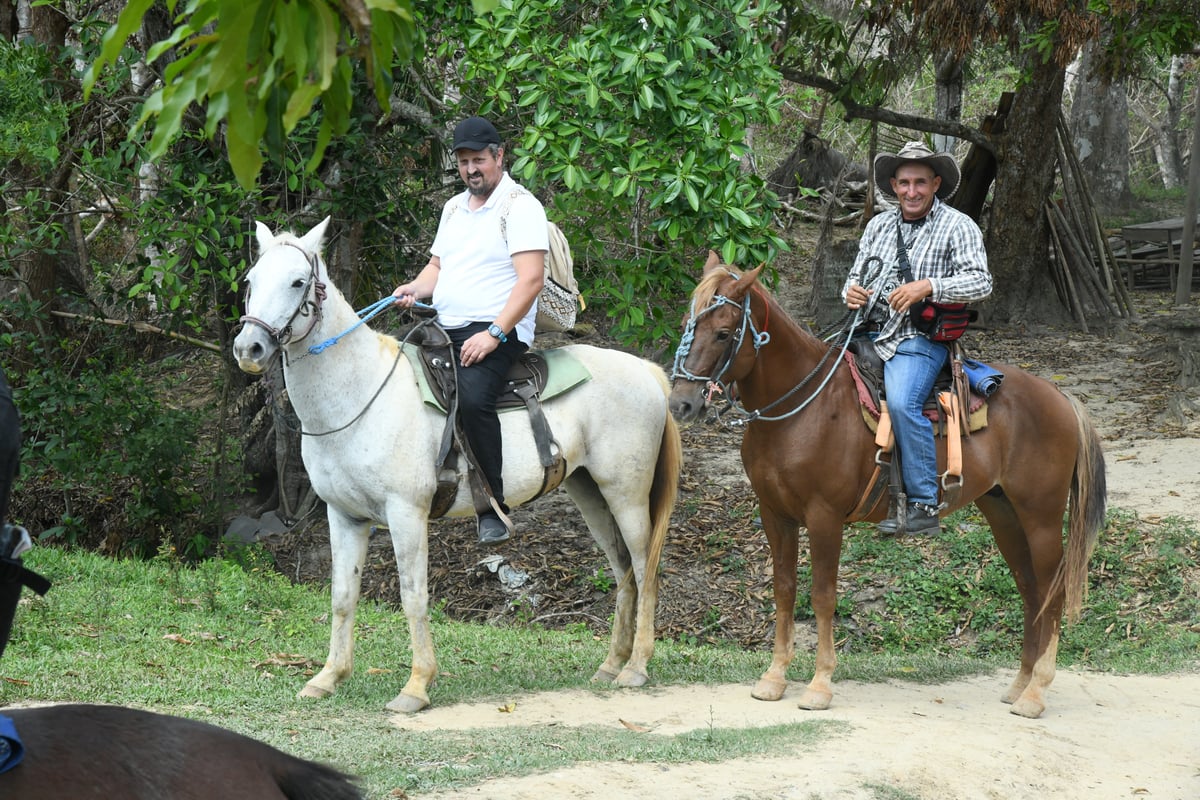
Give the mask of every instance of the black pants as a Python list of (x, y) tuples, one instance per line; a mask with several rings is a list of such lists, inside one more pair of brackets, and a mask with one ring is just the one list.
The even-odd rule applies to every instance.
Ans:
[[(506, 386), (507, 376), (512, 366), (528, 348), (512, 331), (487, 358), (468, 367), (462, 366), (460, 358), (457, 365), (459, 414), (466, 437), (495, 498), (506, 512), (502, 475), (503, 459), (501, 429), (496, 407), (497, 398)], [(458, 357), (463, 343), (473, 335), (488, 328), (490, 322), (480, 322), (447, 331)]]

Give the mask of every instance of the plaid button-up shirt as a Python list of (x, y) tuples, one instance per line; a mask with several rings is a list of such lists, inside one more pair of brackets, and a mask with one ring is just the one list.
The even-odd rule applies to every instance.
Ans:
[[(860, 240), (857, 257), (842, 290), (843, 302), (850, 286), (857, 284), (876, 291), (872, 296), (870, 319), (880, 324), (881, 328), (875, 340), (876, 349), (884, 360), (890, 359), (902, 341), (920, 334), (910, 321), (908, 313), (896, 313), (887, 304), (886, 297), (903, 282), (899, 272), (896, 229), (900, 226), (914, 281), (929, 278), (933, 288), (931, 299), (935, 302), (976, 302), (989, 296), (993, 285), (981, 231), (972, 218), (936, 199), (922, 225), (902, 223), (899, 209), (878, 214), (869, 221)], [(882, 263), (871, 260), (872, 256), (880, 258)]]

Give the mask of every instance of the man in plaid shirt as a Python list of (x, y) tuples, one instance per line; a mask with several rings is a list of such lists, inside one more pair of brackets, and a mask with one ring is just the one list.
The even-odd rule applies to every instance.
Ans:
[[(976, 302), (989, 296), (993, 286), (982, 235), (978, 225), (968, 216), (942, 202), (954, 194), (960, 179), (959, 169), (950, 153), (933, 153), (921, 142), (908, 142), (897, 154), (881, 153), (874, 159), (873, 174), (878, 190), (897, 202), (898, 209), (874, 215), (864, 230), (856, 259), (841, 293), (849, 309), (865, 309), (865, 317), (879, 328), (873, 342), (884, 363), (884, 389), (893, 426), (908, 505), (903, 517), (884, 520), (878, 528), (884, 534), (928, 535), (940, 532), (936, 454), (932, 424), (921, 411), (938, 374), (948, 361), (949, 346), (926, 338), (912, 323), (908, 309), (925, 299), (937, 302)], [(899, 234), (911, 269), (911, 281), (901, 276)]]

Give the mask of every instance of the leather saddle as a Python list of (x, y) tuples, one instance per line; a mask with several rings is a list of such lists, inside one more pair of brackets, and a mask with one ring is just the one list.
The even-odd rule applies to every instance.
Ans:
[[(402, 346), (414, 366), (419, 365), (418, 380), (427, 404), (437, 407), (446, 414), (446, 424), (435, 464), (439, 482), (431, 507), (430, 518), (437, 518), (448, 512), (458, 491), (459, 478), (456, 459), (460, 453), (466, 460), (466, 469), (477, 513), (494, 508), (491, 491), (465, 436), (457, 412), (457, 375), (452, 345), (444, 329), (433, 320), (426, 320), (407, 335)], [(540, 497), (557, 487), (566, 476), (566, 464), (542, 409), (542, 401), (571, 388), (589, 377), (578, 362), (571, 361), (576, 367), (573, 375), (555, 385), (552, 380), (550, 351), (529, 350), (524, 353), (509, 372), (506, 387), (497, 400), (498, 411), (524, 407), (529, 415), (543, 477), (542, 484), (536, 496)], [(571, 372), (565, 365), (562, 371)]]

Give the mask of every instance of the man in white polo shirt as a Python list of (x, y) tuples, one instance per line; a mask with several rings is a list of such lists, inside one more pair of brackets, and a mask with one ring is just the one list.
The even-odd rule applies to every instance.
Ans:
[(415, 300), (430, 298), (459, 356), (458, 383), (459, 410), (465, 434), (500, 508), (480, 514), (478, 524), (479, 542), (490, 545), (508, 540), (512, 530), (503, 496), (501, 429), (495, 406), (510, 367), (533, 342), (537, 296), (543, 286), (544, 260), (549, 248), (546, 213), (538, 200), (510, 177), (504, 168), (504, 148), (498, 133), (489, 120), (476, 116), (462, 120), (454, 130), (453, 147), (460, 176), (468, 188), (445, 203), (429, 261), (414, 280), (397, 287), (393, 293), (399, 305), (410, 308)]

